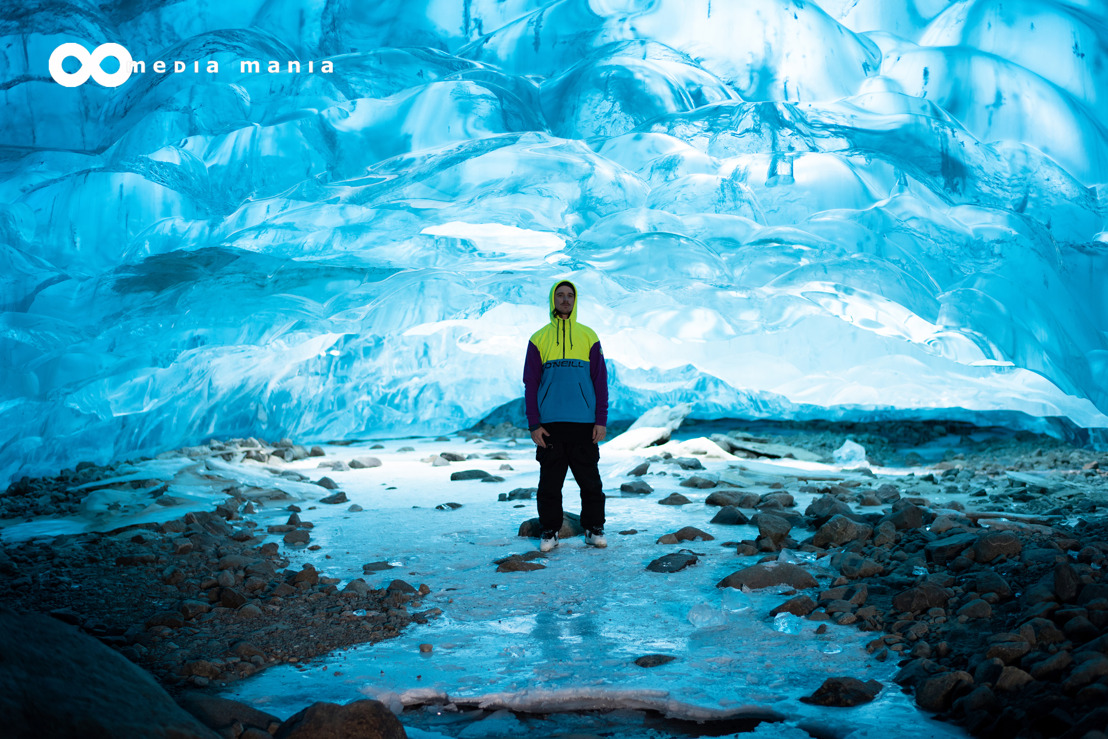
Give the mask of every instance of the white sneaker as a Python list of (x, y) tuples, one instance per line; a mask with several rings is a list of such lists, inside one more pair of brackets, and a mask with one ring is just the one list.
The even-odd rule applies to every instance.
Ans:
[(557, 532), (543, 532), (540, 543), (540, 551), (545, 553), (551, 551), (558, 546), (558, 536)]
[(602, 530), (590, 530), (585, 532), (585, 540), (586, 544), (599, 548), (605, 548), (607, 544), (606, 538)]

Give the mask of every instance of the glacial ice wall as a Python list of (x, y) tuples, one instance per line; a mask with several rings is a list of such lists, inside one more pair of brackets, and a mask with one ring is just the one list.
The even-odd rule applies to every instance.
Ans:
[[(551, 280), (569, 275), (581, 286), (580, 318), (600, 333), (613, 377), (613, 413), (629, 417), (660, 401), (695, 403), (695, 415), (850, 416), (878, 409), (1018, 412), (1094, 428), (1108, 427), (1108, 239), (1104, 200), (1108, 167), (1108, 11), (1094, 0), (823, 0), (464, 0), (281, 0), (114, 3), (25, 1), (0, 13), (0, 480), (200, 441), (210, 435), (322, 438), (440, 432), (467, 426), (520, 393), (524, 341), (542, 323)], [(65, 42), (122, 44), (145, 68), (118, 87), (60, 85), (49, 74), (50, 53)]]

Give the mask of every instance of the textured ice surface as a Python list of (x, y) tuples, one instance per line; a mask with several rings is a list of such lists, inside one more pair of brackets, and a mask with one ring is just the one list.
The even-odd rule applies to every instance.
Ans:
[[(174, 4), (48, 3), (12, 7), (0, 15), (0, 474), (0, 483), (14, 476), (198, 442), (211, 435), (330, 439), (457, 430), (519, 395), (524, 341), (542, 321), (550, 281), (568, 274), (582, 289), (579, 317), (601, 335), (613, 380), (612, 417), (631, 418), (659, 403), (691, 402), (694, 416), (862, 416), (877, 408), (960, 416), (1000, 410), (1108, 427), (1108, 241), (1102, 197), (1108, 177), (1107, 20), (1102, 3), (992, 0), (849, 1), (521, 0), (218, 3), (190, 0)], [(120, 42), (148, 68), (117, 88), (59, 86), (46, 73), (51, 50), (68, 42)], [(242, 60), (279, 61), (282, 73), (242, 72)]]
[[(377, 588), (397, 578), (432, 588), (421, 608), (441, 607), (443, 616), (405, 630), (398, 638), (350, 649), (305, 664), (274, 667), (229, 687), (226, 694), (284, 717), (319, 699), (342, 703), (369, 695), (397, 710), (431, 703), (448, 712), (448, 704), (497, 711), (460, 736), (525, 736), (506, 709), (526, 715), (582, 711), (652, 710), (676, 718), (705, 722), (750, 712), (775, 716), (784, 723), (763, 728), (766, 736), (793, 737), (788, 728), (806, 720), (834, 729), (839, 736), (960, 737), (960, 729), (931, 721), (892, 681), (896, 660), (880, 663), (863, 649), (873, 635), (829, 623), (827, 633), (816, 634), (817, 623), (793, 617), (771, 619), (767, 612), (789, 597), (772, 589), (746, 592), (715, 588), (718, 580), (758, 559), (739, 557), (721, 542), (756, 536), (756, 527), (709, 524), (717, 509), (703, 503), (709, 492), (680, 487), (676, 467), (653, 462), (650, 469), (654, 495), (619, 497), (618, 483), (648, 452), (603, 451), (600, 468), (606, 483), (608, 548), (599, 551), (571, 538), (540, 561), (546, 570), (498, 574), (494, 560), (537, 549), (537, 540), (516, 537), (519, 523), (535, 515), (534, 501), (497, 502), (498, 494), (534, 484), (538, 471), (531, 444), (441, 442), (424, 439), (391, 441), (372, 453), (384, 462), (380, 468), (327, 472), (364, 511), (350, 513), (342, 506), (313, 505), (312, 494), (300, 503), (320, 551), (285, 550), (295, 570), (305, 561), (343, 582), (360, 576)], [(793, 461), (738, 460), (700, 456), (708, 474), (743, 475), (748, 490), (769, 492), (773, 483), (797, 486), (797, 479), (870, 479), (836, 466)], [(885, 687), (875, 702), (850, 709), (809, 706), (799, 701), (832, 675), (880, 680)], [(489, 467), (491, 460), (480, 458), (432, 468), (429, 456), (444, 451), (471, 453), (507, 452), (512, 470), (497, 470), (504, 482), (447, 481), (452, 471)], [(699, 553), (699, 563), (672, 575), (646, 571), (649, 561), (684, 547)], [(657, 538), (690, 524), (716, 536), (716, 540), (659, 546)], [(785, 551), (780, 556), (800, 564), (828, 583), (833, 576), (809, 556)], [(654, 668), (639, 667), (633, 660), (647, 654), (667, 654), (676, 660)], [(656, 501), (677, 490), (694, 500), (690, 506), (662, 506)], [(687, 456), (710, 441), (671, 442), (670, 453)], [(357, 447), (326, 447), (329, 456), (348, 459), (366, 453)], [(363, 563), (387, 560), (395, 569), (362, 575)], [(257, 465), (221, 465), (218, 473), (230, 479)], [(572, 480), (566, 485), (566, 509), (579, 510)], [(261, 510), (276, 522), (286, 515), (282, 504)], [(315, 459), (290, 466), (314, 477)], [(455, 510), (437, 510), (434, 506), (449, 501), (463, 504)], [(814, 496), (797, 492), (801, 510)]]

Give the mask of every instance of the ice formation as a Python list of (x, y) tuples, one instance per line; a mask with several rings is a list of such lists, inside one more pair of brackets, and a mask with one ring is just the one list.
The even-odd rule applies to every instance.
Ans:
[[(277, 0), (230, 3), (187, 0), (136, 5), (88, 2), (15, 5), (0, 12), (0, 381), (0, 479), (168, 448), (219, 434), (321, 439), (445, 431), (467, 426), (519, 394), (524, 341), (544, 319), (543, 301), (552, 279), (569, 275), (582, 288), (580, 318), (599, 332), (610, 364), (614, 416), (630, 418), (659, 403), (693, 403), (693, 416), (855, 416), (879, 409), (951, 415), (1000, 410), (1063, 419), (1101, 434), (1108, 425), (1108, 235), (1101, 195), (1108, 176), (1108, 17), (1102, 4), (1078, 0), (747, 1), (673, 0), (468, 0), (464, 3)], [(69, 43), (120, 43), (145, 68), (118, 87), (60, 85), (48, 73), (51, 52)]]

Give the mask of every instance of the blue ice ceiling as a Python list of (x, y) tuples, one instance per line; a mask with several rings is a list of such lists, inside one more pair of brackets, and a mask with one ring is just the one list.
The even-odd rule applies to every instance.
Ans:
[[(194, 443), (214, 434), (317, 439), (452, 431), (520, 395), (524, 341), (545, 319), (544, 300), (552, 280), (569, 274), (581, 287), (580, 319), (599, 331), (611, 367), (615, 416), (631, 416), (658, 402), (693, 401), (698, 416), (856, 414), (869, 409), (1003, 411), (1063, 417), (1082, 427), (1108, 427), (1108, 239), (1103, 198), (1108, 157), (1108, 14), (1100, 1), (682, 0), (183, 1), (130, 3), (24, 2), (0, 10), (0, 479)], [(47, 72), (51, 52), (64, 42), (121, 44), (146, 67), (118, 87), (62, 87)]]

